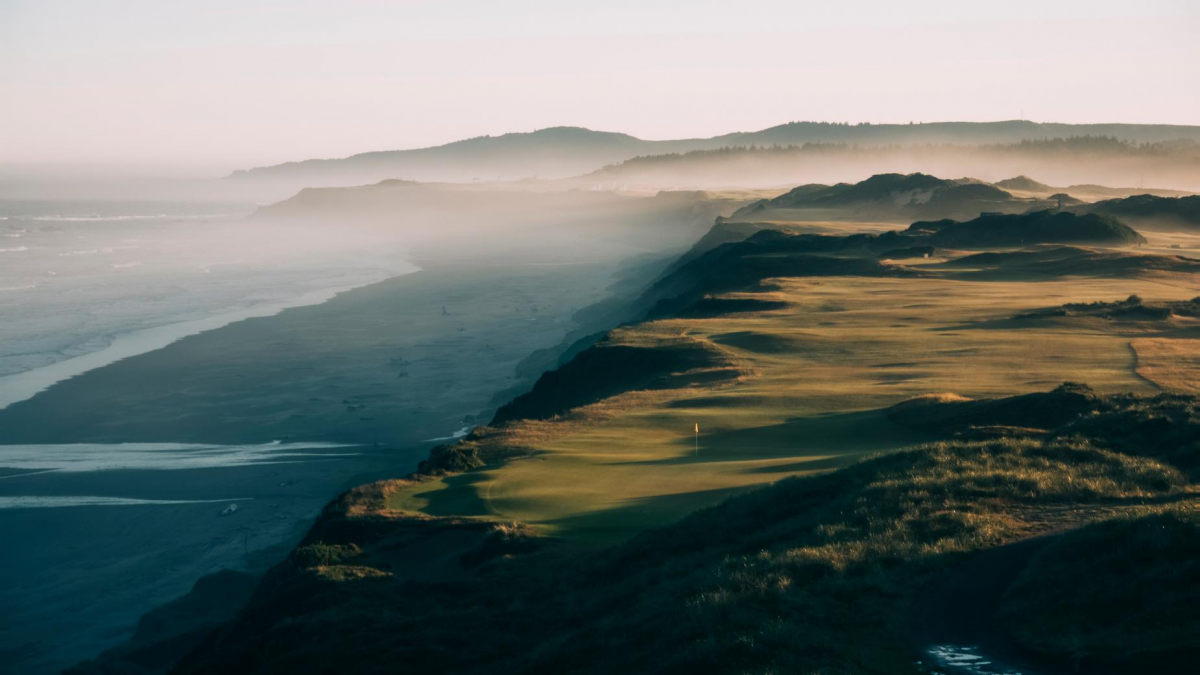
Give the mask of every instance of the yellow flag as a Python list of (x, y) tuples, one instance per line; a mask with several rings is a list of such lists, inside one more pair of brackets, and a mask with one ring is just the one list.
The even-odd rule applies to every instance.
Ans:
[(698, 423), (696, 423), (695, 426), (695, 433), (698, 433), (699, 429), (698, 427)]

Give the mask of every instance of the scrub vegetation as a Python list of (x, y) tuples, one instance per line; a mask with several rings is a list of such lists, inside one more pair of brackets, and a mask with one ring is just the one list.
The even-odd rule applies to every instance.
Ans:
[[(873, 230), (845, 220), (723, 221), (630, 303), (638, 318), (579, 348), (461, 441), (435, 448), (415, 474), (354, 488), (328, 507), (289, 560), (274, 569), (236, 620), (211, 635), (178, 669), (182, 674), (241, 668), (265, 673), (376, 672), (533, 673), (929, 673), (925, 649), (947, 638), (929, 608), (974, 614), (986, 631), (979, 641), (1052, 668), (1080, 665), (1175, 671), (1195, 657), (1200, 586), (1194, 580), (1200, 411), (1184, 383), (1194, 380), (1196, 261), (1184, 256), (1128, 251), (1143, 235), (1109, 217), (1046, 210)], [(939, 590), (939, 581), (966, 569), (996, 596), (981, 603)], [(1164, 341), (1152, 369), (1142, 362), (1139, 340)], [(1041, 599), (1070, 592), (1073, 602), (1050, 605)]]

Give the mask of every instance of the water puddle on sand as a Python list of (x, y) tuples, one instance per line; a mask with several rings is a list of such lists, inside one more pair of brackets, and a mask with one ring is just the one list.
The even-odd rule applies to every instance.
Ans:
[(934, 645), (926, 649), (926, 653), (930, 660), (929, 664), (917, 664), (931, 666), (931, 672), (941, 675), (1036, 675), (1030, 671), (1017, 669), (991, 660), (980, 652), (978, 646), (948, 645)]

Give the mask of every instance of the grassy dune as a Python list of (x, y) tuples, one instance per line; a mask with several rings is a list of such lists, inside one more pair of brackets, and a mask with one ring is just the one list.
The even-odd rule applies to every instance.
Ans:
[[(250, 605), (231, 626), (216, 633), (175, 672), (202, 673), (239, 669), (264, 673), (393, 672), (398, 662), (411, 672), (502, 673), (778, 673), (877, 674), (923, 673), (915, 640), (930, 633), (914, 606), (922, 587), (980, 550), (1061, 527), (1063, 512), (1078, 522), (1109, 518), (1151, 500), (1195, 503), (1183, 477), (1172, 467), (1077, 442), (1011, 441), (938, 443), (861, 462), (842, 471), (779, 482), (610, 548), (538, 545), (508, 525), (487, 529), (467, 520), (411, 518), (381, 507), (395, 484), (364, 487), (329, 507), (302, 547), (273, 572)], [(414, 568), (413, 560), (435, 561), (437, 570)]]
[[(947, 250), (884, 264), (870, 236), (837, 243), (762, 231), (860, 233), (857, 224), (827, 221), (728, 228), (691, 251), (637, 302), (654, 319), (622, 326), (556, 370), (456, 445), (437, 447), (416, 475), (355, 488), (326, 509), (300, 548), (267, 579), (246, 611), (184, 661), (183, 674), (235, 668), (294, 674), (334, 670), (481, 673), (929, 673), (926, 648), (953, 639), (998, 650), (1024, 649), (1078, 665), (1113, 662), (1085, 606), (998, 621), (1004, 589), (1014, 588), (1004, 607), (1037, 602), (1038, 584), (1011, 585), (1028, 568), (1064, 577), (1090, 563), (1070, 557), (1071, 533), (1093, 522), (1196, 509), (1200, 411), (1185, 391), (1197, 317), (1171, 310), (1195, 296), (1196, 260), (1062, 245), (978, 254)], [(1120, 659), (1150, 653), (1165, 673), (1190, 660), (1195, 643), (1188, 633), (1151, 628), (1127, 642)], [(1195, 549), (1194, 521), (1165, 538), (1117, 525), (1079, 535), (1117, 550), (1149, 539), (1173, 555)], [(1169, 604), (1187, 627), (1195, 624), (1196, 590), (1156, 566), (1138, 580), (1150, 588), (1161, 576), (1186, 598)], [(1094, 590), (1130, 559), (1100, 560)], [(938, 585), (966, 568), (965, 586)], [(737, 231), (755, 239), (731, 244)]]
[[(1193, 508), (1143, 509), (1100, 522), (1064, 536), (1034, 558), (1006, 594), (1000, 612), (1022, 646), (1075, 666), (1097, 665), (1144, 671), (1172, 672), (1173, 665), (1162, 657), (1190, 644), (1192, 661), (1200, 652), (1195, 640), (1200, 630), (1200, 615), (1193, 607), (1196, 580), (1200, 577), (1200, 510)], [(1120, 577), (1119, 585), (1110, 581)]]
[(943, 279), (848, 278), (773, 280), (775, 289), (755, 296), (787, 304), (784, 309), (711, 318), (662, 320), (620, 330), (624, 344), (658, 344), (661, 334), (672, 333), (709, 344), (738, 362), (744, 374), (735, 382), (662, 391), (629, 393), (594, 404), (556, 421), (518, 421), (479, 441), (482, 454), (524, 454), (522, 458), (471, 472), (422, 482), (393, 495), (391, 508), (433, 515), (520, 520), (553, 537), (609, 542), (670, 521), (756, 485), (841, 467), (868, 454), (918, 443), (929, 437), (890, 422), (880, 409), (918, 395), (950, 391), (976, 399), (1045, 390), (1067, 380), (1085, 381), (1101, 392), (1157, 393), (1158, 384), (1139, 373), (1131, 341), (1160, 332), (1156, 326), (1108, 323), (1072, 325), (1069, 321), (1013, 322), (1010, 318), (1034, 308), (1117, 299), (1136, 292), (1144, 297), (1185, 299), (1188, 292), (1160, 279), (1126, 279), (978, 282)]

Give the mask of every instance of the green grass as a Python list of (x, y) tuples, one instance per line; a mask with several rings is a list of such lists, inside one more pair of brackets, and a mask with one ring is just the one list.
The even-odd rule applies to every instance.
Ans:
[(1039, 508), (1096, 505), (1170, 495), (1187, 485), (1174, 468), (1076, 443), (1028, 441), (935, 444), (871, 459), (830, 474), (780, 481), (607, 549), (561, 546), (529, 549), (528, 533), (518, 528), (500, 528), (460, 556), (474, 574), (433, 583), (409, 583), (386, 562), (407, 560), (417, 549), (397, 548), (397, 535), (420, 549), (433, 535), (424, 522), (378, 514), (326, 518), (310, 537), (350, 537), (364, 551), (340, 566), (278, 568), (254, 605), (191, 657), (179, 672), (196, 673), (232, 668), (296, 675), (339, 669), (365, 673), (391, 673), (398, 662), (413, 672), (498, 673), (558, 672), (915, 674), (918, 649), (905, 638), (915, 593), (932, 576), (962, 560), (964, 555), (1039, 529)]
[[(434, 452), (420, 476), (358, 488), (327, 510), (304, 542), (311, 567), (293, 561), (275, 570), (255, 604), (190, 658), (181, 673), (237, 669), (293, 675), (334, 671), (492, 673), (804, 673), (872, 675), (917, 673), (921, 646), (911, 635), (920, 591), (979, 551), (1156, 503), (1190, 498), (1190, 452), (1173, 451), (1194, 436), (1195, 400), (1158, 395), (1189, 372), (1163, 355), (1157, 371), (1141, 367), (1134, 340), (1186, 340), (1147, 322), (1012, 321), (1013, 316), (1050, 306), (1107, 301), (1133, 293), (1158, 302), (1195, 296), (1190, 279), (1137, 261), (1116, 280), (1096, 266), (1040, 273), (1036, 253), (1021, 270), (982, 274), (987, 258), (947, 267), (942, 258), (919, 259), (908, 276), (847, 276), (764, 279), (753, 263), (709, 305), (765, 310), (733, 313), (713, 311), (623, 326), (579, 362), (545, 378), (515, 414)], [(656, 359), (645, 374), (624, 358), (682, 346), (705, 359)], [(1067, 618), (1044, 622), (1047, 640), (1064, 638)], [(987, 425), (991, 440), (946, 439)], [(1041, 414), (1069, 400), (1082, 404), (1069, 415)], [(919, 424), (897, 412), (936, 413)], [(1048, 393), (1065, 380), (1091, 385)], [(978, 400), (1035, 393), (1039, 396), (988, 402)], [(1117, 574), (1108, 568), (1095, 581), (1111, 583)]]
[[(666, 333), (708, 343), (738, 362), (748, 374), (733, 384), (623, 394), (552, 422), (515, 422), (466, 444), (481, 456), (519, 455), (523, 458), (477, 468), (466, 477), (439, 478), (395, 493), (391, 508), (442, 516), (451, 515), (523, 521), (552, 536), (603, 543), (622, 540), (644, 529), (663, 525), (745, 489), (787, 477), (837, 469), (869, 453), (896, 449), (929, 440), (932, 436), (894, 423), (879, 410), (915, 396), (952, 391), (975, 399), (1047, 390), (1066, 380), (1086, 380), (1100, 393), (1129, 391), (1152, 395), (1158, 389), (1137, 374), (1128, 330), (1066, 327), (1052, 324), (1002, 329), (976, 328), (1038, 306), (1106, 300), (1136, 292), (1145, 297), (1186, 297), (1187, 291), (1152, 279), (1016, 282), (970, 282), (941, 279), (851, 278), (778, 280), (778, 289), (760, 296), (787, 306), (767, 312), (659, 321), (621, 329), (621, 343), (655, 345)], [(700, 424), (699, 453), (694, 452), (694, 424)]]

